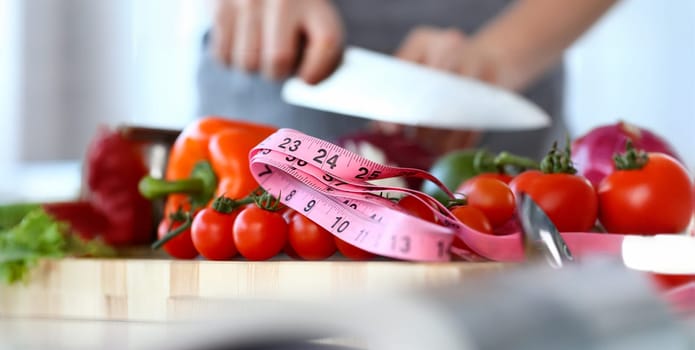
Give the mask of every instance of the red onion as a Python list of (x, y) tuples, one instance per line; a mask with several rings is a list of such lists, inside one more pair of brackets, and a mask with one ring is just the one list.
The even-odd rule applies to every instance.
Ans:
[(667, 154), (677, 159), (681, 160), (669, 143), (661, 137), (650, 131), (635, 125), (620, 121), (615, 124), (596, 127), (583, 136), (573, 141), (572, 146), (572, 160), (579, 174), (584, 176), (596, 187), (603, 178), (614, 171), (613, 156), (617, 153), (624, 153), (626, 141), (631, 138), (635, 149), (651, 152), (658, 152)]

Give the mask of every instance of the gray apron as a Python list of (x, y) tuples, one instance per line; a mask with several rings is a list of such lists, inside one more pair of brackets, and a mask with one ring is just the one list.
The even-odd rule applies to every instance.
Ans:
[[(198, 115), (220, 115), (232, 118), (256, 121), (299, 130), (313, 136), (332, 141), (343, 135), (365, 128), (368, 121), (364, 119), (338, 115), (289, 105), (283, 102), (280, 95), (281, 84), (267, 80), (257, 75), (226, 68), (218, 63), (211, 55), (205, 43), (198, 73)], [(509, 1), (495, 0), (342, 0), (334, 1), (345, 24), (347, 44), (358, 46), (385, 53), (393, 53), (411, 29), (417, 26), (426, 25), (441, 27), (457, 27), (470, 35), (505, 8)], [(563, 74), (562, 67), (556, 67), (523, 93), (554, 117), (553, 127), (541, 130), (518, 132), (485, 132), (479, 146), (494, 151), (507, 150), (518, 154), (535, 157), (541, 157), (555, 139), (562, 140), (565, 128), (562, 119)]]

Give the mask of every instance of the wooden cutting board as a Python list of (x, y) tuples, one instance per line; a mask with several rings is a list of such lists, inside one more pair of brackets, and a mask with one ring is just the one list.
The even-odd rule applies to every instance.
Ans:
[(207, 301), (265, 299), (306, 299), (354, 294), (393, 292), (415, 288), (423, 288), (453, 283), (470, 283), (478, 276), (497, 272), (509, 266), (497, 263), (475, 263), (461, 262), (439, 263), (415, 263), (391, 261), (356, 262), (337, 259), (317, 262), (280, 259), (262, 262), (234, 261), (217, 262), (200, 260), (186, 261), (163, 259), (80, 259), (45, 260), (34, 270), (29, 283), (10, 286), (0, 286), (0, 316), (13, 317), (69, 318), (106, 320), (153, 321), (177, 320), (192, 317)]

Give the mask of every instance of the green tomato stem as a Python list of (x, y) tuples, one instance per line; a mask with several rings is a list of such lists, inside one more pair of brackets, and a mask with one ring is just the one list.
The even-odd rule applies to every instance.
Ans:
[(160, 248), (169, 241), (185, 231), (190, 228), (192, 224), (192, 220), (190, 215), (187, 215), (185, 222), (180, 226), (172, 231), (170, 231), (164, 236), (160, 239), (155, 242), (150, 247), (155, 250)]
[(446, 208), (449, 209), (454, 208), (452, 207), (463, 205), (467, 205), (467, 199), (465, 198), (458, 198), (456, 199), (451, 200), (446, 204)]
[(550, 174), (557, 174), (561, 173), (570, 174), (576, 174), (577, 171), (574, 167), (571, 160), (571, 151), (568, 140), (568, 144), (563, 151), (558, 150), (557, 142), (554, 142), (551, 149), (543, 159), (540, 164), (540, 169), (543, 173)]
[(227, 197), (223, 195), (218, 197), (213, 201), (212, 205), (212, 209), (223, 214), (228, 214), (232, 212), (239, 207), (247, 204), (254, 203), (255, 199), (255, 195), (253, 193), (248, 196), (239, 200), (235, 200), (231, 198)]
[(646, 152), (635, 149), (630, 139), (628, 139), (626, 143), (626, 149), (625, 153), (619, 154), (614, 155), (614, 162), (616, 169), (621, 170), (638, 170), (643, 168), (647, 163), (649, 159)]

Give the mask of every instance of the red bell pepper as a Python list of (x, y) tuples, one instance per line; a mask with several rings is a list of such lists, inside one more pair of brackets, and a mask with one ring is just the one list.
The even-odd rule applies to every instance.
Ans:
[(128, 140), (121, 131), (102, 128), (88, 147), (84, 165), (84, 188), (80, 198), (74, 201), (66, 202), (15, 205), (0, 207), (0, 227), (4, 226), (8, 227), (19, 222), (24, 215), (37, 207), (41, 207), (49, 214), (59, 221), (68, 223), (72, 230), (84, 238), (89, 239), (99, 236), (107, 243), (113, 245), (132, 245), (146, 243), (152, 240), (154, 231), (152, 203), (138, 193), (138, 183), (142, 177), (147, 175), (148, 171), (140, 151), (138, 143)]

